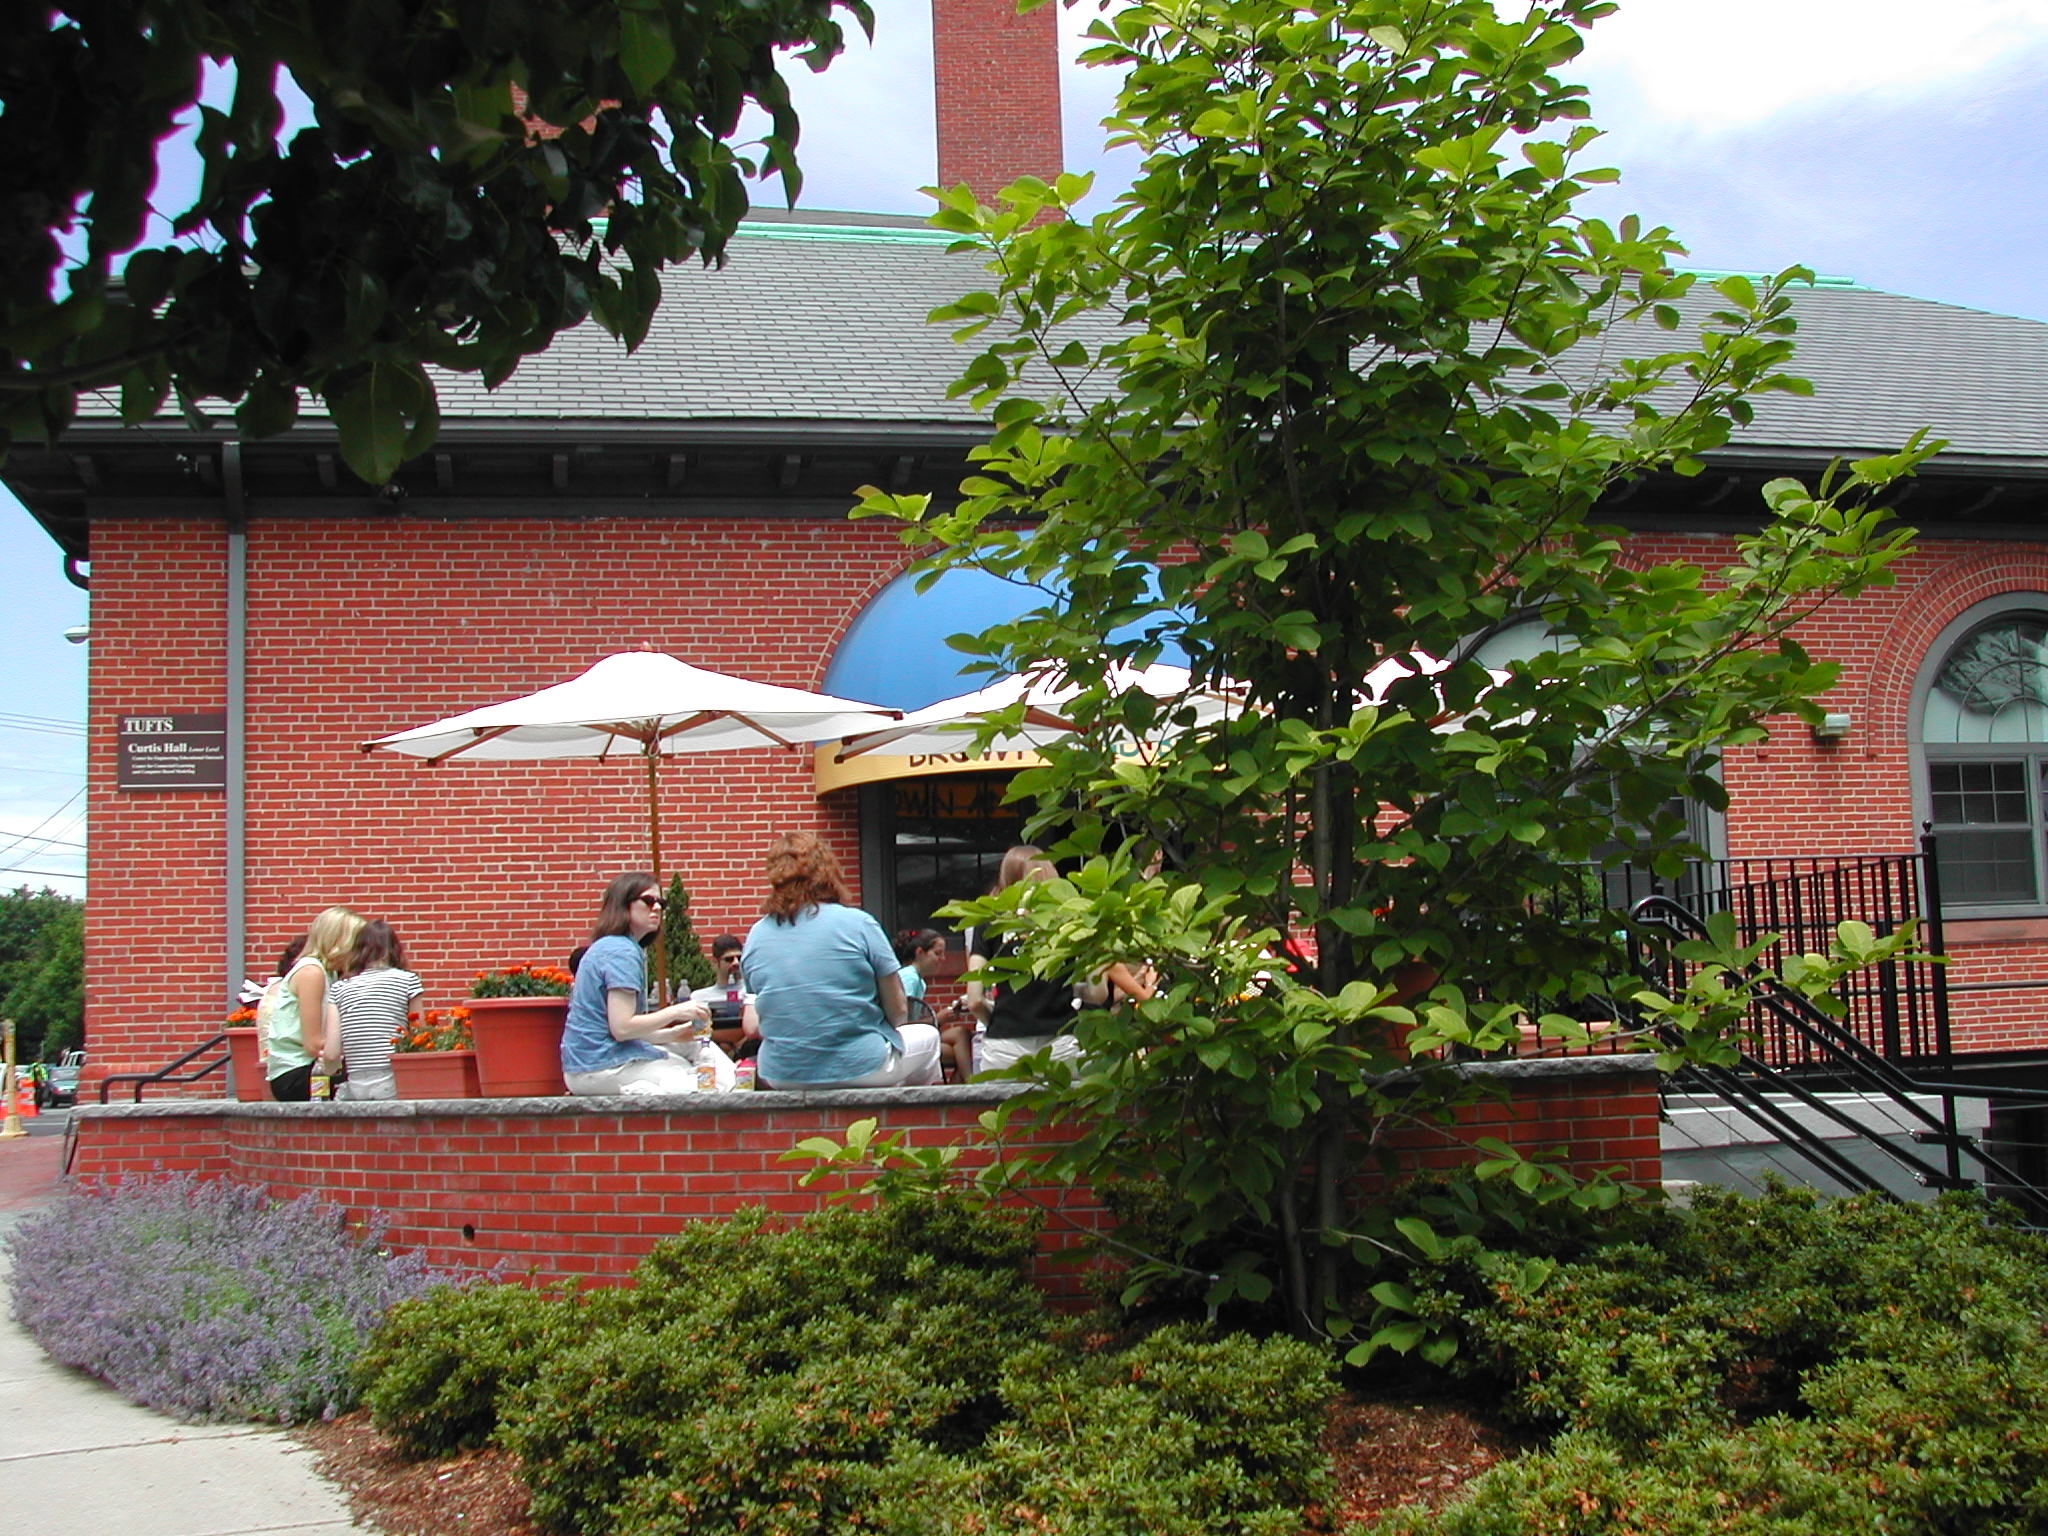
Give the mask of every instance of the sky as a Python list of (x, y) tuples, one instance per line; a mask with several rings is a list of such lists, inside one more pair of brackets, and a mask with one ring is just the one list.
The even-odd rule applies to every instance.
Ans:
[[(1591, 89), (1592, 120), (1606, 131), (1604, 163), (1620, 168), (1623, 181), (1583, 206), (1608, 218), (1633, 211), (1674, 229), (1699, 269), (1770, 271), (1793, 265), (1924, 298), (2048, 322), (2048, 0), (1945, 0), (1938, 7), (1898, 0), (1624, 0), (1618, 13), (1597, 25), (1570, 76)], [(22, 884), (84, 894), (84, 723), (90, 645), (67, 644), (63, 631), (89, 622), (87, 595), (66, 582), (57, 548), (3, 489), (0, 493), (0, 672), (12, 685), (0, 704), (0, 889)], [(858, 42), (822, 76), (794, 69), (807, 209), (921, 213), (928, 206), (916, 189), (935, 180), (929, 0), (877, 0), (877, 40)], [(1112, 196), (1131, 164), (1103, 156), (1096, 124), (1113, 103), (1115, 78), (1073, 62), (1090, 5), (1063, 13), (1065, 133), (1069, 169), (1098, 171), (1098, 197)]]

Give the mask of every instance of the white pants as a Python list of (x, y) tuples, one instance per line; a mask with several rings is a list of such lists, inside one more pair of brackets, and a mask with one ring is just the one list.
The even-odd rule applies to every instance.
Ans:
[(359, 1079), (352, 1077), (340, 1085), (334, 1096), (338, 1101), (370, 1101), (395, 1100), (397, 1096), (395, 1076), (389, 1073), (378, 1076), (368, 1076)]
[(792, 1083), (770, 1082), (769, 1087), (802, 1090), (833, 1088), (877, 1088), (932, 1085), (941, 1082), (940, 1052), (941, 1046), (938, 1028), (928, 1024), (906, 1024), (897, 1030), (904, 1046), (901, 1051), (890, 1049), (882, 1066), (869, 1073), (851, 1078), (823, 1083), (814, 1082)]
[(1078, 1040), (1073, 1035), (1017, 1037), (1006, 1038), (983, 1036), (977, 1042), (977, 1071), (990, 1071), (1006, 1069), (1029, 1057), (1049, 1049), (1053, 1060), (1071, 1063), (1080, 1060), (1081, 1052)]
[(716, 1091), (732, 1091), (736, 1081), (736, 1071), (730, 1058), (716, 1045), (706, 1041), (691, 1041), (658, 1059), (640, 1060), (602, 1071), (564, 1074), (564, 1083), (571, 1095), (620, 1095), (639, 1096), (699, 1092), (699, 1066), (707, 1064), (713, 1068)]

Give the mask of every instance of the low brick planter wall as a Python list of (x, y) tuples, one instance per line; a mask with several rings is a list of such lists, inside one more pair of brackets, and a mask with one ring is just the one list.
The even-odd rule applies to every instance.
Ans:
[[(781, 1155), (807, 1136), (843, 1137), (850, 1124), (869, 1116), (927, 1146), (956, 1142), (977, 1134), (980, 1115), (1014, 1091), (1008, 1084), (963, 1087), (806, 1093), (772, 1092), (623, 1099), (554, 1098), (286, 1105), (200, 1100), (80, 1107), (71, 1174), (92, 1180), (176, 1169), (259, 1184), (281, 1198), (312, 1193), (357, 1215), (382, 1214), (394, 1246), (420, 1250), (435, 1264), (490, 1268), (541, 1281), (570, 1276), (616, 1281), (657, 1242), (689, 1220), (719, 1217), (750, 1204), (796, 1215), (822, 1207), (837, 1181), (806, 1189), (798, 1181), (810, 1162), (781, 1162)], [(1615, 1168), (1631, 1183), (1659, 1181), (1658, 1077), (1647, 1056), (1478, 1063), (1462, 1069), (1499, 1087), (1499, 1099), (1467, 1107), (1454, 1128), (1404, 1128), (1389, 1139), (1425, 1168), (1471, 1160), (1470, 1142), (1489, 1135), (1530, 1152), (1562, 1147), (1575, 1169)], [(1049, 1210), (1037, 1276), (1057, 1299), (1077, 1299), (1083, 1290), (1075, 1259), (1108, 1214), (1086, 1189), (1039, 1188), (1026, 1195)]]

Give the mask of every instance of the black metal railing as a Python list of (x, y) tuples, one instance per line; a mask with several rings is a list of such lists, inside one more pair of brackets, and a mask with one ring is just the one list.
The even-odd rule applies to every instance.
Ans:
[[(1919, 853), (1826, 857), (1747, 858), (1689, 863), (1675, 879), (1628, 867), (1603, 873), (1606, 903), (1629, 915), (1637, 943), (1657, 943), (1660, 903), (1670, 903), (1704, 924), (1716, 912), (1733, 915), (1737, 940), (1744, 945), (1770, 939), (1759, 960), (1775, 968), (1791, 955), (1827, 952), (1841, 922), (1859, 921), (1886, 937), (1912, 922), (1921, 924), (1912, 957), (1887, 961), (1852, 974), (1837, 991), (1846, 1010), (1840, 1027), (1881, 1058), (1922, 1069), (1947, 1068), (1951, 1048), (1938, 893), (1930, 836)], [(1790, 1026), (1781, 1011), (1760, 1005), (1752, 1009), (1744, 1050), (1778, 1071), (1826, 1067), (1828, 1057), (1808, 1033)]]
[[(1798, 1062), (1784, 1069), (1755, 1053), (1756, 1039), (1737, 1041), (1741, 1059), (1731, 1067), (1692, 1065), (1681, 1070), (1676, 1084), (1721, 1098), (1849, 1189), (1883, 1189), (1882, 1183), (1815, 1128), (1825, 1120), (1881, 1153), (1924, 1187), (1939, 1190), (1992, 1185), (2002, 1197), (2019, 1205), (2034, 1225), (2048, 1220), (2048, 1193), (1959, 1125), (1958, 1098), (1995, 1099), (2048, 1106), (2048, 1091), (2014, 1087), (1991, 1088), (1957, 1081), (1943, 1071), (1920, 1077), (1799, 993), (1764, 975), (1751, 1013), (1767, 1015), (1773, 1026), (1760, 1040), (1796, 1039)], [(1705, 922), (1676, 897), (1651, 895), (1639, 902), (1633, 913), (1645, 930), (1661, 927), (1674, 937), (1700, 938)], [(1646, 978), (1673, 991), (1683, 987), (1694, 965), (1673, 952), (1672, 946), (1651, 944), (1641, 954)], [(1840, 1102), (1822, 1089), (1845, 1091), (1852, 1102)]]
[[(102, 1079), (99, 1085), (99, 1103), (108, 1104), (112, 1087), (117, 1083), (133, 1084), (133, 1101), (140, 1104), (145, 1087), (165, 1083), (182, 1084), (200, 1080), (217, 1071), (225, 1074), (229, 1066), (228, 1037), (223, 1031), (195, 1046), (167, 1065), (152, 1072), (112, 1074)], [(202, 1060), (211, 1051), (219, 1051), (218, 1056)]]

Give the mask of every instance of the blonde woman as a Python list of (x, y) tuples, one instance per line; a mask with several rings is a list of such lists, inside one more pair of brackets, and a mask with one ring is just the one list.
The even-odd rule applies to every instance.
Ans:
[(308, 929), (305, 946), (287, 973), (270, 1025), (268, 1082), (273, 1099), (283, 1102), (308, 1102), (315, 1072), (330, 1075), (343, 1061), (339, 1019), (329, 996), (334, 979), (350, 970), (354, 945), (365, 921), (347, 907), (333, 906), (321, 912)]

